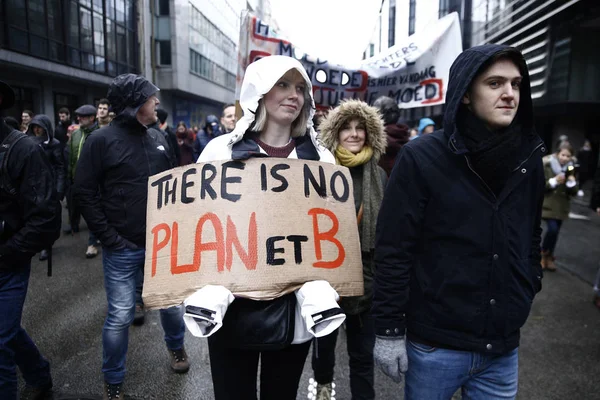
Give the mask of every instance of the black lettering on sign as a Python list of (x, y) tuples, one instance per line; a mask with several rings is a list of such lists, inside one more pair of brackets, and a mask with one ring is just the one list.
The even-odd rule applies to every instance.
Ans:
[[(340, 171), (335, 171), (332, 175), (330, 181), (330, 186), (332, 195), (337, 201), (344, 202), (348, 201), (349, 195), (349, 183), (344, 174)], [(338, 192), (336, 185), (336, 181), (340, 178), (343, 186), (343, 191), (341, 195)]]
[(275, 242), (286, 239), (284, 236), (275, 236), (267, 239), (266, 243), (267, 263), (269, 265), (282, 265), (285, 263), (285, 259), (281, 258), (275, 258), (275, 253), (284, 253), (284, 248), (275, 248)]
[(217, 198), (217, 194), (211, 185), (216, 176), (217, 172), (215, 166), (211, 164), (204, 164), (202, 168), (201, 185), (201, 199), (205, 199), (207, 193), (213, 200)]
[(227, 192), (227, 184), (234, 183), (241, 183), (242, 180), (240, 176), (227, 177), (228, 169), (244, 170), (245, 166), (244, 162), (236, 161), (229, 161), (222, 164), (221, 189), (221, 197), (232, 202), (237, 202), (241, 198), (241, 194), (235, 194)]
[(192, 203), (196, 198), (188, 196), (187, 188), (194, 186), (194, 182), (187, 180), (189, 175), (195, 175), (197, 171), (196, 168), (190, 168), (182, 174), (181, 200), (182, 204), (187, 204)]
[(261, 164), (260, 172), (261, 174), (261, 191), (267, 191), (267, 183), (266, 166), (265, 164)]
[(319, 182), (317, 182), (312, 172), (307, 164), (304, 164), (304, 189), (305, 197), (309, 198), (310, 194), (310, 184), (320, 197), (325, 198), (327, 195), (325, 174), (322, 166), (319, 166)]
[(164, 192), (163, 186), (166, 182), (173, 178), (172, 174), (169, 174), (162, 177), (151, 183), (152, 188), (153, 187), (157, 187), (157, 209), (161, 209), (162, 208), (163, 190)]
[(303, 259), (302, 256), (302, 247), (301, 249), (302, 242), (306, 242), (308, 241), (308, 237), (307, 236), (295, 235), (289, 235), (291, 236), (287, 236), (287, 240), (294, 243), (294, 255), (295, 263), (297, 264), (301, 264)]
[(286, 170), (290, 168), (290, 166), (286, 164), (275, 164), (271, 169), (271, 176), (275, 179), (282, 183), (278, 186), (271, 189), (272, 191), (277, 193), (285, 191), (287, 189), (289, 185), (287, 179), (283, 176), (278, 173), (278, 171), (285, 170)]
[(171, 203), (175, 205), (176, 199), (177, 179), (176, 177), (172, 182), (172, 188), (169, 188), (169, 182), (168, 180), (165, 184), (165, 197), (164, 202), (165, 206), (169, 204), (169, 195), (171, 198)]

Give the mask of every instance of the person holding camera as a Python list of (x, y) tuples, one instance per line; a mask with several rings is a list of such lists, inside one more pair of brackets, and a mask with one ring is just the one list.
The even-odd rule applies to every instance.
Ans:
[(542, 269), (552, 271), (556, 270), (554, 251), (558, 238), (559, 233), (563, 220), (567, 219), (569, 214), (571, 197), (577, 194), (577, 190), (578, 184), (575, 175), (575, 167), (572, 161), (574, 153), (573, 148), (568, 142), (564, 142), (559, 145), (557, 152), (544, 158), (544, 170), (546, 182), (546, 192), (544, 198), (542, 213), (542, 218), (546, 222), (547, 228), (542, 244), (542, 254), (541, 263)]

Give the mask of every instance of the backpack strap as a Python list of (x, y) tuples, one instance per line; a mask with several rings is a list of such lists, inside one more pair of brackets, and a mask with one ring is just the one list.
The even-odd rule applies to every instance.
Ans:
[(0, 145), (0, 189), (7, 193), (11, 196), (15, 196), (17, 194), (17, 190), (12, 183), (8, 174), (8, 162), (12, 149), (16, 143), (28, 136), (27, 135), (17, 130), (12, 130), (7, 136)]

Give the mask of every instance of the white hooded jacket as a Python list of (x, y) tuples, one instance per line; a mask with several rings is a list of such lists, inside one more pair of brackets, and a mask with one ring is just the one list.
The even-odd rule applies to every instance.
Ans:
[[(315, 110), (311, 81), (301, 63), (294, 58), (283, 56), (270, 56), (252, 63), (247, 67), (241, 90), (240, 99), (243, 115), (232, 132), (218, 137), (210, 141), (198, 159), (197, 163), (231, 159), (234, 145), (242, 140), (245, 134), (254, 121), (259, 101), (278, 81), (288, 70), (295, 69), (304, 77), (310, 97), (310, 109), (306, 130), (321, 162), (335, 163), (334, 156), (317, 140), (317, 133), (314, 129), (312, 120)], [(346, 318), (338, 304), (339, 294), (325, 281), (313, 281), (306, 283), (295, 292), (297, 300), (294, 339), (292, 344), (303, 343), (315, 337), (325, 336), (339, 327)], [(184, 320), (189, 329), (195, 336), (206, 337), (212, 335), (221, 327), (227, 308), (234, 299), (230, 291), (223, 287), (205, 286), (183, 302), (192, 311), (185, 314)], [(295, 148), (288, 158), (299, 158)], [(259, 147), (261, 154), (266, 152)]]

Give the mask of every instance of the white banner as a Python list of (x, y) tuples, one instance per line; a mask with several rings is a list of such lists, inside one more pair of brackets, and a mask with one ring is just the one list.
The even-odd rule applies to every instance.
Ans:
[(312, 80), (314, 96), (317, 108), (324, 109), (337, 106), (340, 100), (348, 98), (359, 99), (371, 104), (380, 96), (395, 98), (401, 108), (408, 108), (439, 105), (444, 103), (451, 64), (462, 50), (460, 27), (458, 13), (452, 13), (440, 19), (426, 29), (407, 38), (405, 42), (394, 46), (376, 56), (351, 65), (341, 65), (307, 55), (287, 41), (279, 37), (276, 32), (251, 13), (243, 17), (240, 37), (240, 48), (238, 60), (237, 99), (246, 67), (252, 62), (269, 55), (285, 55), (297, 58), (304, 66)]

